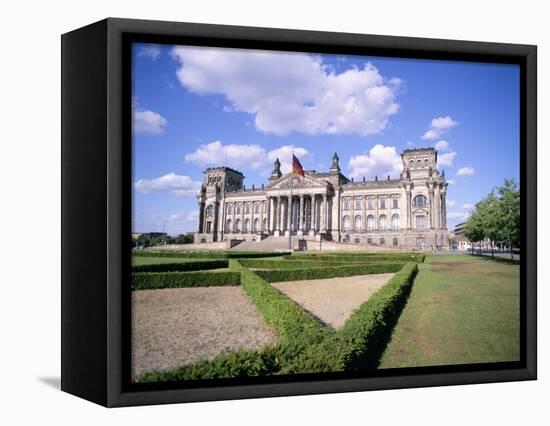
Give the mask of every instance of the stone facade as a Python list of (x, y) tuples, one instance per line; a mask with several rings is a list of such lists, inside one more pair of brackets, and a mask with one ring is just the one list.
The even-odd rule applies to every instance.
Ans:
[[(446, 222), (446, 197), (447, 185), (444, 174), (437, 170), (437, 152), (432, 148), (406, 150), (402, 153), (403, 171), (397, 180), (389, 176), (371, 181), (353, 182), (341, 173), (338, 155), (334, 154), (330, 171), (322, 173), (314, 171), (305, 171), (305, 177), (290, 174), (282, 175), (279, 160), (275, 161), (274, 168), (268, 183), (260, 188), (244, 188), (244, 174), (227, 167), (208, 168), (204, 173), (204, 183), (198, 196), (199, 208), (199, 229), (195, 237), (195, 243), (236, 240), (257, 241), (270, 236), (277, 237), (288, 236), (289, 232), (303, 239), (323, 239), (369, 246), (384, 246), (397, 249), (448, 250), (448, 234)], [(292, 201), (290, 201), (291, 178), (292, 182)]]

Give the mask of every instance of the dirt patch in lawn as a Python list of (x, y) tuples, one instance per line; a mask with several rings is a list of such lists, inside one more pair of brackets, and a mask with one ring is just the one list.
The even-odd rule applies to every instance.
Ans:
[(327, 279), (281, 282), (273, 283), (272, 285), (302, 306), (322, 322), (336, 329), (342, 327), (354, 309), (358, 308), (365, 301), (392, 278), (394, 274), (387, 273), (385, 274), (376, 274)]
[(134, 378), (143, 372), (171, 368), (196, 362), (202, 359), (211, 359), (225, 350), (252, 350), (276, 343), (276, 337), (261, 317), (255, 306), (241, 287), (201, 287), (189, 288), (133, 291), (132, 296), (132, 374)]

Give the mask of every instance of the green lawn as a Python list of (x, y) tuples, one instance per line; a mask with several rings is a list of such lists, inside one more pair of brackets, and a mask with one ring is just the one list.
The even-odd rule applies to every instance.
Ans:
[(508, 361), (519, 361), (519, 266), (499, 263), (466, 255), (427, 255), (425, 263), (419, 265), (419, 271), (406, 306), (400, 317), (380, 363), (380, 368), (386, 368)]

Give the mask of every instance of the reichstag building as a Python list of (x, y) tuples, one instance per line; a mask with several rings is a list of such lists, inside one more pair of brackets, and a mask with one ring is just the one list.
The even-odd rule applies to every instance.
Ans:
[(204, 173), (204, 183), (198, 196), (199, 208), (199, 229), (195, 236), (195, 243), (237, 240), (258, 241), (268, 238), (276, 239), (287, 237), (290, 232), (299, 239), (316, 240), (320, 239), (366, 246), (384, 246), (397, 249), (448, 250), (448, 234), (446, 220), (446, 199), (447, 185), (444, 172), (440, 173), (437, 168), (437, 151), (432, 148), (407, 149), (401, 153), (403, 168), (398, 180), (387, 176), (380, 176), (371, 181), (349, 179), (341, 172), (338, 155), (334, 154), (329, 172), (305, 171), (304, 177), (290, 173), (283, 175), (280, 169), (280, 161), (276, 160), (268, 183), (259, 187), (244, 188), (244, 174), (228, 167), (207, 168)]

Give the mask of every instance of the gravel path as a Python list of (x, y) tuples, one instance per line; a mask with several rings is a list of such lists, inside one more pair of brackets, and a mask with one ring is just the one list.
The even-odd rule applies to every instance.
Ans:
[(272, 285), (302, 306), (324, 323), (336, 329), (342, 327), (352, 311), (358, 307), (375, 292), (382, 287), (393, 277), (394, 273), (378, 274), (326, 279), (282, 282), (273, 283)]
[(255, 306), (241, 287), (207, 287), (133, 291), (132, 296), (132, 374), (134, 378), (145, 371), (172, 368), (180, 365), (192, 363), (205, 358), (211, 359), (226, 349), (234, 350), (239, 349), (252, 350), (276, 343), (276, 337), (261, 317)]

